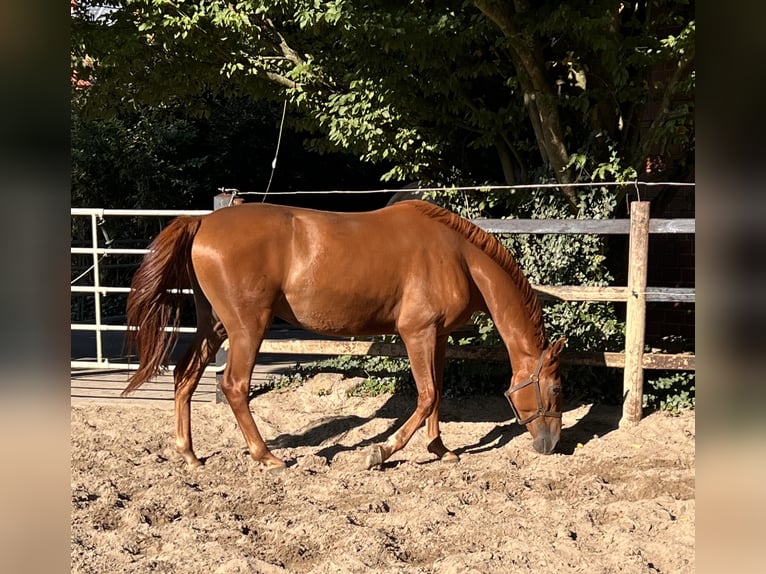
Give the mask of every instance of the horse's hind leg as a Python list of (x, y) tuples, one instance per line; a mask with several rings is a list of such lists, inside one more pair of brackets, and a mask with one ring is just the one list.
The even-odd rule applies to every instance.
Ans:
[(229, 332), (229, 351), (228, 360), (221, 384), (222, 389), (241, 429), (253, 459), (264, 464), (269, 469), (283, 468), (286, 464), (271, 453), (263, 440), (250, 411), (248, 401), (250, 382), (258, 350), (271, 320), (271, 312), (267, 309), (254, 310), (254, 316), (249, 316), (247, 325), (238, 326)]
[(204, 370), (221, 345), (226, 335), (221, 324), (213, 319), (209, 306), (197, 304), (198, 320), (198, 329), (190, 346), (177, 365), (174, 372), (175, 398), (174, 402), (175, 416), (175, 447), (189, 465), (198, 467), (201, 463), (193, 452), (191, 429), (191, 398), (197, 387)]

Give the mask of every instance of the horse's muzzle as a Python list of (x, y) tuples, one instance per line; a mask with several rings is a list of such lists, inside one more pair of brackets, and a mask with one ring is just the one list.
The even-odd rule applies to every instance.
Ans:
[(559, 440), (559, 432), (554, 437), (548, 431), (541, 431), (533, 441), (533, 447), (538, 453), (545, 454), (551, 454), (554, 450)]

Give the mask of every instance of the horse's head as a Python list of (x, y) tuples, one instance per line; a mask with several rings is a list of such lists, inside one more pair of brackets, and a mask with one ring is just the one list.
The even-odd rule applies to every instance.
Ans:
[(561, 380), (559, 370), (559, 355), (566, 341), (563, 337), (544, 350), (534, 369), (528, 372), (522, 371), (514, 374), (509, 388), (505, 393), (518, 422), (526, 426), (533, 438), (533, 445), (536, 451), (543, 454), (551, 454), (560, 439), (562, 402), (563, 398)]

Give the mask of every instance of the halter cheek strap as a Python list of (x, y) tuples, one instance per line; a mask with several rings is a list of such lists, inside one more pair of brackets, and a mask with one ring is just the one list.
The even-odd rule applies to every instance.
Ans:
[[(545, 410), (543, 406), (539, 381), (539, 375), (543, 365), (548, 350), (544, 350), (532, 375), (525, 381), (516, 385), (512, 385), (508, 390), (503, 393), (509, 403), (517, 421), (520, 425), (524, 425), (540, 417), (562, 418), (562, 413)], [(537, 399), (537, 411), (530, 416), (522, 420), (519, 413), (512, 400), (511, 395), (515, 392), (530, 385), (534, 385)]]

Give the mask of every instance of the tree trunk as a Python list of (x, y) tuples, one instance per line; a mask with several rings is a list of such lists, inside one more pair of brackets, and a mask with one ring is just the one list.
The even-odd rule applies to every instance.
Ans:
[[(523, 92), (524, 101), (540, 150), (543, 160), (551, 166), (559, 183), (571, 183), (573, 179), (572, 169), (566, 167), (569, 161), (569, 155), (564, 139), (564, 135), (559, 116), (555, 92), (551, 83), (545, 73), (545, 63), (539, 43), (533, 34), (517, 27), (514, 16), (528, 11), (526, 0), (517, 0), (512, 4), (499, 0), (475, 0), (476, 7), (488, 18), (497, 25), (505, 37), (513, 65), (516, 69)], [(562, 192), (572, 208), (576, 208), (576, 197), (574, 188), (563, 186)]]
[(527, 181), (527, 171), (518, 153), (504, 135), (497, 135), (494, 142), (500, 161), (506, 184), (511, 185)]

